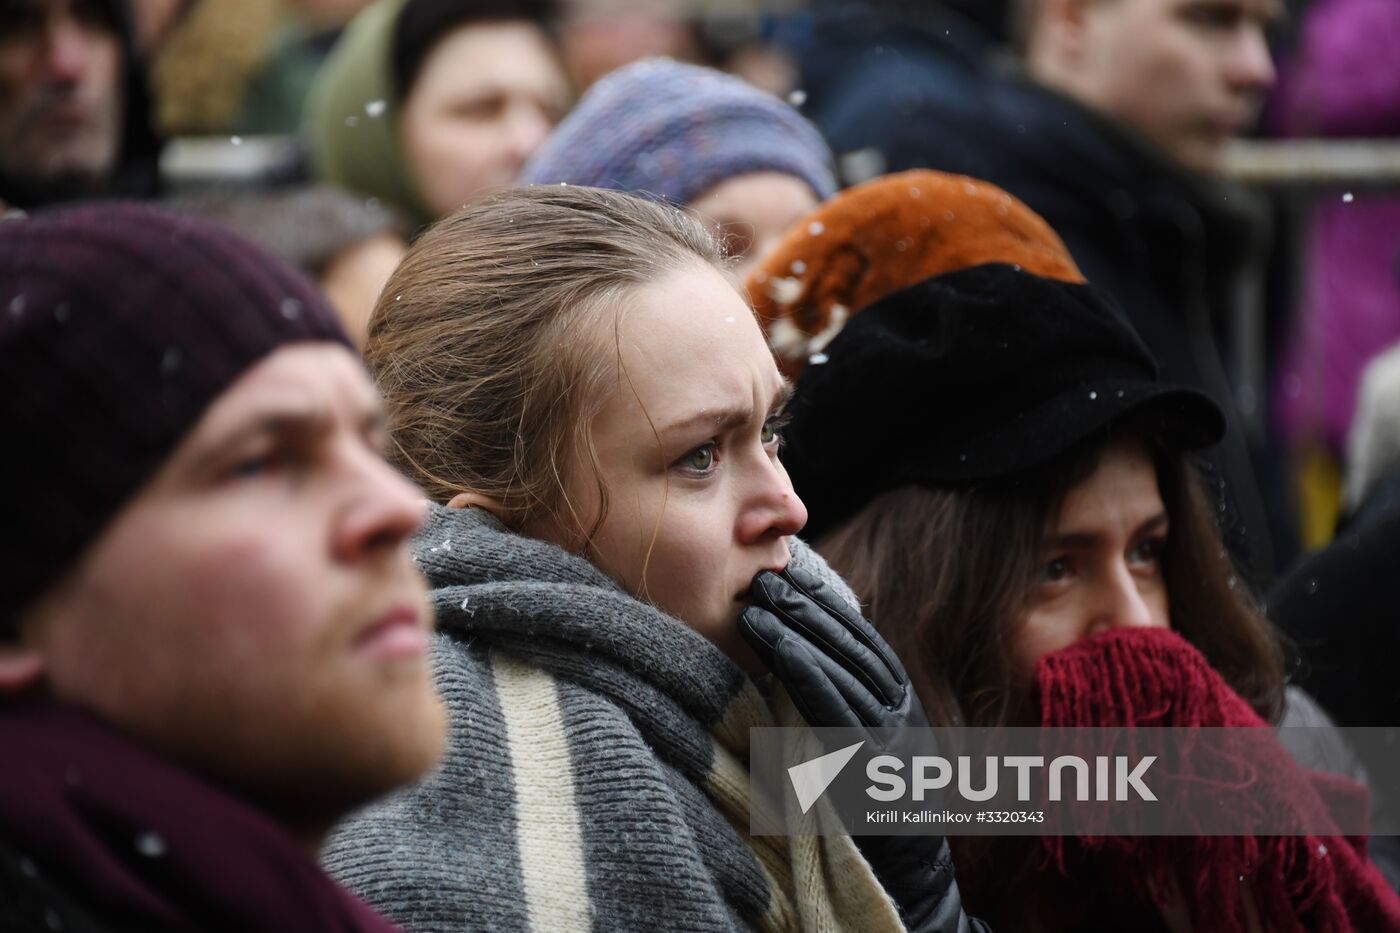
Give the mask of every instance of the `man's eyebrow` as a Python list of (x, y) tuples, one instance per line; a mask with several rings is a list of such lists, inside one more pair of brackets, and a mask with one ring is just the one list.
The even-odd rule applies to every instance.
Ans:
[[(720, 432), (749, 424), (754, 420), (754, 411), (751, 406), (728, 408), (701, 412), (658, 427), (657, 432), (659, 436), (686, 431), (701, 425), (709, 426)], [(789, 380), (783, 377), (770, 402), (765, 418), (783, 408), (792, 397), (793, 387)]]
[[(1045, 550), (1080, 550), (1093, 547), (1099, 542), (1100, 536), (1094, 533), (1084, 532), (1071, 532), (1066, 534), (1052, 535), (1046, 538), (1041, 546)], [(1141, 523), (1132, 535), (1135, 538), (1168, 526), (1169, 518), (1165, 512), (1161, 512)]]
[[(313, 437), (327, 433), (333, 427), (334, 419), (329, 412), (314, 406), (299, 407), (269, 408), (248, 417), (236, 428), (199, 445), (192, 455), (192, 466), (198, 472), (237, 448), (251, 441), (265, 436), (284, 437)], [(365, 417), (366, 428), (375, 423), (379, 418), (367, 411)]]

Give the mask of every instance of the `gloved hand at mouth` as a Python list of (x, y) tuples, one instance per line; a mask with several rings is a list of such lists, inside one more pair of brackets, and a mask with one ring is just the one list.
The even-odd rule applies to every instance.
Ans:
[[(926, 715), (901, 662), (873, 625), (816, 577), (791, 566), (780, 573), (761, 571), (750, 586), (753, 605), (744, 610), (739, 621), (740, 632), (760, 659), (784, 685), (797, 708), (810, 726), (889, 730), (927, 727)], [(899, 910), (907, 928), (916, 933), (959, 933), (989, 929), (964, 914), (946, 838), (942, 834), (922, 836), (857, 836), (853, 838)], [(871, 736), (876, 745), (888, 744)]]

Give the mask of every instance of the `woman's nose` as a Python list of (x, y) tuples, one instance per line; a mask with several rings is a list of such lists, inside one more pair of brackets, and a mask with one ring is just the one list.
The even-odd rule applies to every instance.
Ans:
[(1153, 595), (1132, 573), (1124, 561), (1106, 569), (1094, 583), (1088, 635), (1115, 629), (1138, 627), (1157, 627), (1167, 623), (1157, 608)]
[(772, 457), (767, 457), (756, 488), (740, 517), (739, 536), (742, 543), (759, 543), (768, 538), (783, 537), (797, 534), (806, 523), (808, 516), (807, 509), (795, 492), (785, 470)]

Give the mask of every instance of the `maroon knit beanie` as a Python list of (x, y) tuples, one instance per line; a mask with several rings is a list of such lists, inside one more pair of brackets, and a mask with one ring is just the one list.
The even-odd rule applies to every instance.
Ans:
[(151, 477), (211, 403), (243, 373), (279, 346), (300, 341), (331, 341), (350, 346), (336, 318), (312, 283), (235, 235), (193, 217), (133, 204), (106, 203), (67, 208), (0, 224), (0, 418), (5, 442), (0, 457), (0, 531), (6, 540), (0, 574), (0, 636), (11, 635), (19, 614), (69, 569), (115, 514)]

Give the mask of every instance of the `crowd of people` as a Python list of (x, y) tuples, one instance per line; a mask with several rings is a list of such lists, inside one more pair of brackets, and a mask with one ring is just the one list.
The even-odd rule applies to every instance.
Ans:
[[(821, 1), (722, 17), (698, 4), (520, 0), (0, 0), (0, 512), (11, 543), (0, 579), (0, 931), (917, 930), (1400, 931), (1400, 837), (1345, 832), (1397, 775), (1393, 755), (1349, 746), (1339, 727), (1397, 726), (1400, 697), (1389, 669), (1400, 514), (1400, 227), (1384, 195), (1346, 196), (1316, 213), (1298, 289), (1263, 336), (1240, 305), (1270, 277), (1270, 203), (1226, 177), (1228, 147), (1248, 131), (1359, 136), (1400, 128), (1400, 99), (1386, 53), (1400, 38), (1393, 0), (1313, 0), (1292, 10), (1294, 39), (1278, 40), (1282, 0)], [(749, 733), (773, 726), (905, 728), (1074, 727), (1309, 728), (1312, 750), (1290, 747), (1242, 786), (1289, 816), (1335, 813), (1334, 831), (1239, 837), (754, 834)], [(284, 133), (300, 156), (268, 175), (183, 188), (161, 159), (169, 136), (221, 132), (230, 158), (258, 133)], [(1322, 512), (1332, 541), (1305, 554), (1297, 528)], [(1244, 378), (1261, 351), (1273, 365), (1262, 384)]]

